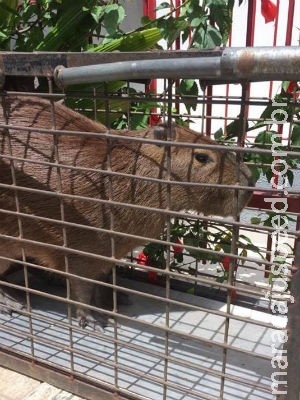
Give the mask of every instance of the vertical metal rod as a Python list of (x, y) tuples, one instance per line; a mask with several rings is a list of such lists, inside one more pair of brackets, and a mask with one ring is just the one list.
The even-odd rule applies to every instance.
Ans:
[(155, 19), (156, 17), (156, 10), (155, 12), (156, 6), (156, 0), (144, 0), (143, 9), (144, 16), (147, 16), (151, 19)]
[[(128, 102), (127, 111), (127, 123), (128, 125), (127, 127), (130, 131), (131, 127), (131, 106), (130, 102)], [(130, 95), (130, 82), (127, 82), (126, 84), (126, 88), (128, 96)]]
[[(118, 321), (117, 317), (114, 317), (114, 371), (114, 384), (117, 389), (119, 385), (118, 382), (119, 373), (118, 366)], [(113, 311), (117, 313), (117, 307), (116, 272), (116, 267), (117, 266), (113, 265), (112, 272), (113, 296)], [(108, 134), (106, 139), (107, 147), (107, 171), (112, 171), (112, 165), (111, 158), (112, 146), (111, 139)], [(109, 175), (108, 178), (108, 200), (112, 202), (114, 198), (113, 185), (113, 176)], [(111, 235), (110, 240), (111, 251), (110, 253), (111, 257), (115, 257), (115, 239), (113, 235)], [(109, 213), (110, 217), (110, 231), (114, 231), (115, 221), (113, 212), (112, 211)], [(107, 96), (107, 86), (105, 89)], [(107, 110), (107, 115), (109, 115), (109, 110)], [(107, 105), (110, 103), (107, 101)]]
[(288, 5), (288, 15), (287, 22), (286, 39), (285, 44), (286, 46), (291, 45), (292, 39), (293, 24), (294, 18), (295, 4), (295, 0), (289, 0)]
[(213, 89), (212, 85), (208, 85), (206, 89), (206, 127), (205, 134), (211, 136), (211, 131), (212, 113), (212, 101)]
[[(167, 400), (168, 396), (167, 395), (168, 383), (167, 385), (168, 377), (168, 365), (169, 345), (169, 333), (167, 330), (165, 333), (165, 347), (164, 370), (163, 400)], [(171, 140), (171, 131), (172, 109), (172, 99), (173, 89), (172, 82), (173, 81), (169, 80), (167, 85), (168, 89), (166, 93), (168, 97), (167, 101), (168, 101), (167, 105), (168, 129), (169, 134), (167, 139)], [(164, 150), (165, 151), (166, 165), (166, 175), (165, 179), (171, 180), (171, 147), (167, 145)], [(166, 184), (166, 189), (167, 191), (166, 196), (167, 200), (166, 203), (166, 210), (171, 209), (171, 186)], [(165, 310), (166, 316), (165, 320), (165, 324), (168, 329), (170, 325), (170, 304), (166, 301)], [(167, 272), (165, 286), (166, 292), (166, 299), (170, 299), (170, 276)], [(167, 225), (166, 240), (170, 241), (171, 235), (170, 230), (171, 224), (171, 220), (169, 216), (167, 220)], [(170, 271), (170, 249), (169, 245), (167, 249), (166, 264), (166, 272)]]
[(93, 88), (93, 104), (94, 116), (94, 120), (96, 121), (98, 120), (97, 111), (97, 88)]
[[(242, 85), (241, 106), (240, 117), (242, 120), (242, 128), (238, 135), (237, 145), (240, 146), (244, 145), (245, 137), (246, 127), (248, 115), (248, 107), (245, 100), (248, 100), (250, 95), (250, 87), (248, 83)], [(231, 289), (226, 292), (227, 294), (226, 311), (228, 315), (225, 319), (224, 336), (224, 343), (228, 345), (230, 322), (231, 307), (232, 293)], [(223, 375), (221, 379), (220, 396), (222, 400), (224, 397), (225, 382), (227, 359), (228, 353), (227, 348), (223, 348), (222, 373)], [(239, 226), (233, 226), (232, 231), (231, 253), (238, 254), (238, 250)], [(237, 269), (237, 265), (238, 261), (235, 259), (230, 262), (230, 265), (228, 277), (228, 284), (234, 285), (235, 281), (235, 272)], [(237, 204), (238, 204), (239, 191), (237, 189), (235, 198), (236, 204), (236, 211), (238, 210)], [(242, 161), (240, 152), (236, 155), (238, 164)], [(236, 212), (235, 219), (235, 220), (239, 221), (239, 216), (238, 212)]]
[[(278, 14), (276, 18), (275, 17), (274, 27), (273, 44), (273, 46), (276, 46), (277, 44), (278, 25)], [(270, 81), (269, 86), (269, 97), (272, 98), (273, 88), (273, 81)], [(280, 3), (280, 2), (281, 1), (277, 0), (277, 4), (276, 4), (279, 10)]]
[[(31, 301), (30, 294), (28, 290), (26, 290), (26, 306), (28, 314), (29, 324), (29, 332), (31, 336), (30, 341), (31, 352), (31, 356), (34, 357), (33, 327), (31, 309)], [(29, 290), (29, 284), (28, 267), (26, 263), (26, 253), (22, 244), (21, 247), (21, 256), (23, 264), (23, 268), (25, 288)], [(13, 186), (17, 187), (16, 170), (14, 160), (13, 158), (10, 161), (10, 167)], [(7, 108), (5, 100), (5, 97), (2, 97), (2, 102), (3, 114), (6, 125), (9, 123), (8, 118)], [(14, 193), (17, 214), (21, 212), (20, 202), (17, 189)], [(8, 144), (8, 151), (10, 156), (13, 157), (12, 144), (10, 134), (8, 128), (7, 132)], [(24, 238), (22, 221), (18, 214), (17, 218), (18, 222), (19, 237)]]
[[(58, 165), (60, 162), (60, 157), (58, 147), (58, 136), (53, 132), (52, 139), (53, 137), (54, 160), (54, 164), (56, 164), (57, 185), (59, 194), (63, 192), (62, 187), (62, 173), (61, 169)], [(67, 312), (69, 323), (70, 352), (70, 369), (71, 373), (74, 372), (74, 356), (73, 351), (74, 343), (73, 339), (72, 318), (72, 306), (69, 304), (67, 304)], [(54, 101), (51, 97), (50, 101), (52, 124), (52, 129), (56, 131), (57, 126)], [(67, 299), (71, 299), (71, 290), (70, 279), (66, 276), (66, 293)], [(68, 243), (66, 227), (62, 225), (63, 247), (68, 247)], [(61, 221), (65, 222), (65, 215), (64, 202), (62, 198), (60, 198), (60, 209)], [(65, 253), (64, 258), (65, 272), (68, 273), (69, 271), (69, 262), (68, 255)], [(48, 80), (49, 93), (53, 93), (53, 85), (52, 80)], [(49, 173), (49, 180), (51, 179), (50, 172)]]
[(246, 41), (246, 46), (253, 46), (254, 44), (255, 23), (256, 4), (256, 0), (253, 0), (248, 2), (248, 7), (247, 22)]
[(104, 98), (105, 116), (105, 123), (106, 127), (110, 128), (110, 123), (111, 125), (110, 118), (110, 107), (109, 98), (109, 94), (108, 90), (107, 85), (108, 84), (104, 83), (104, 94), (103, 92)]
[[(273, 46), (276, 46), (277, 42), (278, 26), (278, 14), (276, 18), (275, 17), (274, 27), (273, 44)], [(277, 4), (276, 5), (279, 10), (280, 4), (280, 0), (277, 0)]]

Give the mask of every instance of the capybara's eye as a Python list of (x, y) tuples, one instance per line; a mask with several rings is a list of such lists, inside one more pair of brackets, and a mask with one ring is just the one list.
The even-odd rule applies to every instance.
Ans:
[(194, 154), (195, 159), (199, 162), (203, 164), (205, 164), (211, 161), (212, 161), (208, 154), (204, 153), (196, 152)]

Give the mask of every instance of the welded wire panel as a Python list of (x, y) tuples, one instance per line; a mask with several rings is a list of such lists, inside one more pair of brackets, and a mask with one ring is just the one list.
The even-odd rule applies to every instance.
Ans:
[[(197, 96), (197, 113), (187, 113), (183, 105), (176, 109), (172, 106), (180, 101), (171, 81), (162, 82), (162, 95), (152, 97), (150, 107), (143, 93), (131, 91), (131, 85), (124, 89), (124, 97), (96, 91), (83, 93), (69, 92), (64, 98), (65, 103), (90, 117), (106, 122), (100, 128), (87, 120), (83, 121), (74, 113), (66, 123), (66, 110), (56, 105), (57, 96), (48, 95), (46, 101), (26, 96), (22, 101), (31, 105), (12, 123), (8, 116), (22, 104), (12, 103), (14, 94), (10, 92), (4, 99), (4, 114), (1, 126), (5, 138), (0, 159), (2, 170), (0, 185), (3, 200), (1, 206), (2, 224), (0, 266), (6, 266), (1, 278), (1, 288), (13, 296), (16, 288), (25, 306), (22, 310), (13, 307), (12, 315), (0, 314), (1, 346), (4, 356), (8, 352), (61, 373), (68, 379), (93, 385), (93, 394), (85, 393), (87, 398), (95, 398), (100, 387), (125, 397), (140, 399), (272, 399), (274, 351), (283, 344), (278, 341), (286, 323), (286, 315), (273, 312), (278, 297), (284, 304), (289, 297), (289, 288), (281, 285), (288, 280), (293, 261), (294, 243), (298, 236), (296, 218), (300, 215), (295, 202), (298, 186), (290, 181), (288, 203), (294, 207), (283, 214), (289, 217), (286, 229), (287, 255), (285, 260), (288, 267), (276, 282), (272, 265), (280, 266), (280, 244), (267, 241), (276, 228), (267, 222), (268, 202), (258, 205), (259, 194), (255, 193), (240, 215), (242, 193), (263, 191), (265, 197), (279, 194), (262, 172), (256, 189), (247, 174), (242, 160), (263, 172), (273, 161), (272, 150), (263, 140), (255, 142), (254, 128), (249, 134), (243, 127), (265, 121), (260, 115), (270, 102), (265, 99), (252, 98), (245, 89), (233, 98)], [(197, 144), (197, 134), (192, 141), (176, 142), (170, 119), (183, 123), (180, 133), (185, 133), (185, 120), (191, 118), (191, 128), (199, 132), (205, 131), (206, 124), (221, 128), (218, 136), (227, 146), (208, 141)], [(213, 180), (215, 170), (209, 170), (209, 180), (193, 181), (188, 174), (185, 181), (174, 169), (183, 150), (194, 156), (187, 166), (191, 171), (197, 161), (208, 168), (218, 159), (223, 167)], [(288, 159), (299, 157), (298, 147), (292, 139), (293, 120), (289, 120), (281, 133)], [(133, 136), (131, 130), (153, 122), (154, 117), (165, 123), (162, 136)], [(145, 164), (152, 156), (156, 155), (150, 171), (155, 171), (162, 153), (162, 165), (157, 174), (144, 175)], [(206, 215), (190, 210), (199, 197), (193, 193), (207, 193), (201, 204)], [(85, 309), (100, 310), (100, 324), (85, 318)], [(242, 133), (226, 141), (231, 129), (224, 130), (231, 122), (237, 123)], [(182, 191), (189, 207), (179, 206), (174, 200), (174, 190)], [(223, 170), (230, 163), (232, 168), (229, 179), (223, 180)], [(132, 104), (122, 114), (119, 108), (122, 101)], [(49, 273), (49, 260), (57, 260), (54, 273)], [(146, 158), (129, 161), (142, 149)], [(205, 109), (208, 102), (212, 103), (211, 114), (206, 118)], [(35, 106), (38, 111), (35, 120), (28, 119)], [(260, 110), (249, 117), (248, 110), (253, 106)], [(292, 164), (295, 182), (299, 172), (296, 165)], [(74, 296), (82, 288), (89, 288), (84, 295)], [(89, 142), (92, 153), (85, 153)], [(110, 324), (102, 329), (107, 317)], [(148, 202), (155, 192), (155, 202)], [(291, 107), (295, 107), (295, 99), (291, 98)], [(224, 213), (234, 217), (221, 218)], [(127, 131), (115, 131), (116, 126)], [(121, 244), (127, 251), (120, 251)], [(244, 207), (247, 199), (242, 197)]]

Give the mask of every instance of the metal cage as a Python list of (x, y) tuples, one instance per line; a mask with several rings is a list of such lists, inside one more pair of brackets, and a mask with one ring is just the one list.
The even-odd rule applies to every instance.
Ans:
[[(254, 96), (250, 85), (268, 85), (272, 81), (299, 81), (300, 52), (298, 47), (281, 48), (229, 48), (225, 50), (111, 54), (40, 53), (33, 54), (1, 53), (2, 111), (1, 128), (2, 134), (0, 186), (1, 213), (0, 256), (1, 288), (13, 297), (17, 295), (25, 305), (22, 309), (12, 307), (12, 314), (0, 314), (0, 364), (90, 399), (109, 398), (153, 399), (221, 399), (298, 399), (299, 393), (299, 290), (299, 146), (297, 85), (279, 86), (286, 102), (282, 104), (260, 91)], [(244, 161), (256, 171), (257, 185), (220, 182), (180, 182), (191, 191), (215, 187), (222, 198), (222, 191), (232, 190), (232, 204), (237, 204), (240, 191), (252, 191), (252, 198), (240, 215), (237, 205), (231, 219), (174, 208), (172, 187), (180, 184), (172, 178), (172, 167), (176, 162), (172, 148), (187, 149), (213, 154), (235, 153), (237, 176), (242, 174)], [(157, 178), (141, 176), (125, 169), (130, 161), (126, 152), (119, 159), (124, 169), (115, 168), (113, 153), (120, 140), (124, 149), (131, 149), (134, 153), (143, 146), (156, 146), (164, 155), (164, 173)], [(119, 201), (115, 194), (120, 189), (115, 182), (127, 183), (122, 190), (131, 192), (139, 180), (154, 186), (158, 196), (164, 193), (160, 206), (147, 204), (148, 189), (139, 193), (140, 203), (133, 201)], [(81, 286), (92, 284), (110, 298), (109, 305), (83, 304), (71, 296), (73, 278)], [(79, 325), (74, 313), (74, 306), (99, 310), (110, 319), (110, 324), (103, 329)], [(178, 124), (222, 141), (196, 144), (191, 142), (175, 143), (172, 124)], [(81, 157), (80, 148), (88, 139), (105, 143), (105, 165), (94, 167), (91, 159), (98, 153)], [(30, 251), (31, 245), (48, 252), (61, 252), (63, 264), (59, 270), (49, 272), (47, 261), (36, 258)], [(103, 124), (100, 130), (93, 124), (88, 132), (73, 113), (64, 125), (61, 104)], [(199, 89), (197, 96), (184, 96), (175, 89), (179, 79), (195, 79)], [(98, 194), (85, 193), (62, 180), (74, 176), (91, 181)], [(111, 263), (111, 276), (98, 280), (89, 272), (95, 264)], [(166, 137), (132, 137), (132, 130), (143, 127), (147, 131), (164, 130)], [(86, 237), (98, 244), (98, 237), (103, 234), (111, 255), (102, 249), (91, 251), (95, 243), (82, 244)], [(118, 249), (120, 239), (137, 244), (120, 259)], [(101, 208), (109, 211), (99, 227), (90, 215)], [(84, 262), (80, 274), (75, 278), (71, 262), (80, 256)], [(153, 239), (151, 231), (163, 215), (166, 222), (159, 235)], [(75, 218), (69, 212), (77, 202), (84, 211)], [(151, 78), (158, 78), (156, 94), (148, 90)], [(142, 215), (151, 212), (152, 222), (144, 227)], [(59, 232), (59, 241), (46, 240), (53, 232)], [(132, 218), (120, 225), (125, 209)], [(205, 89), (212, 85), (217, 89), (211, 97)], [(47, 146), (39, 144), (38, 136), (47, 138)], [(10, 257), (14, 248), (19, 249), (19, 258)], [(277, 139), (273, 143), (265, 132), (272, 132)], [(52, 116), (45, 125), (44, 109)], [(78, 235), (78, 248), (69, 242)], [(229, 96), (225, 89), (234, 86), (234, 94)], [(11, 311), (8, 299), (2, 310)], [(104, 193), (101, 186), (104, 179), (108, 186)], [(12, 101), (21, 94), (22, 104)], [(34, 227), (34, 235), (28, 232), (27, 226)], [(144, 247), (148, 242), (154, 246), (146, 251)], [(28, 105), (25, 115), (21, 106)]]

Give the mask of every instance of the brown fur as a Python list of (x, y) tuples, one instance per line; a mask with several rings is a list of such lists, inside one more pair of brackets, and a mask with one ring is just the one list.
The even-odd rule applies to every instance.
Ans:
[[(109, 146), (106, 138), (52, 134), (51, 129), (72, 131), (97, 132), (106, 132), (107, 128), (80, 115), (62, 105), (55, 103), (55, 119), (52, 119), (50, 102), (36, 98), (8, 97), (3, 100), (5, 115), (0, 115), (0, 123), (12, 125), (9, 129), (3, 129), (0, 147), (0, 184), (13, 184), (10, 161), (3, 156), (11, 156), (39, 162), (13, 161), (17, 185), (42, 191), (47, 193), (17, 191), (20, 211), (27, 214), (59, 220), (63, 219), (68, 222), (95, 227), (151, 238), (157, 238), (163, 229), (166, 220), (162, 213), (128, 208), (116, 205), (100, 203), (90, 200), (62, 199), (49, 193), (60, 193), (145, 206), (153, 208), (177, 210), (193, 210), (207, 214), (230, 215), (244, 207), (251, 193), (239, 190), (239, 199), (235, 201), (235, 191), (231, 189), (219, 189), (214, 184), (252, 185), (252, 177), (247, 167), (242, 164), (238, 167), (235, 155), (210, 149), (201, 149), (201, 144), (216, 144), (211, 139), (182, 127), (175, 127), (175, 140), (179, 142), (199, 143), (199, 149), (172, 146), (169, 159), (167, 147), (126, 141), (122, 136), (134, 136), (140, 138), (153, 138), (153, 128), (138, 132), (130, 131), (111, 131), (121, 137), (117, 139), (111, 139)], [(22, 236), (27, 240), (61, 246), (110, 257), (112, 253), (111, 235), (77, 227), (65, 227), (65, 245), (62, 226), (48, 221), (39, 221), (23, 216), (22, 220)], [(103, 280), (110, 272), (112, 263), (89, 257), (68, 253), (69, 271), (80, 276)], [(34, 243), (24, 243), (25, 257), (30, 257), (52, 270), (65, 270), (64, 250), (40, 246)], [(174, 181), (210, 183), (212, 187), (170, 185), (170, 204), (168, 204), (168, 189), (166, 184), (135, 179), (128, 177), (109, 176), (97, 170), (112, 170), (110, 171)], [(73, 299), (87, 304), (91, 302), (92, 285), (76, 279), (71, 279), (71, 291)], [(17, 217), (1, 212), (0, 234), (19, 238), (20, 234)], [(22, 259), (21, 243), (0, 237), (0, 255), (13, 259)], [(116, 236), (114, 256), (119, 259), (140, 243), (138, 240)], [(2, 188), (0, 192), (0, 209), (16, 211), (15, 190)], [(54, 166), (56, 162), (64, 165), (90, 168), (94, 171), (78, 171)], [(10, 262), (0, 258), (0, 276), (8, 270)], [(76, 311), (82, 322), (86, 320), (87, 312), (79, 306)], [(196, 152), (209, 156), (208, 162), (198, 161), (195, 157)], [(49, 128), (49, 133), (32, 132), (30, 128)], [(14, 126), (28, 126), (29, 130), (17, 130)], [(168, 178), (167, 163), (171, 163), (171, 173)], [(52, 165), (41, 165), (43, 161)], [(58, 151), (54, 150), (56, 141)]]

